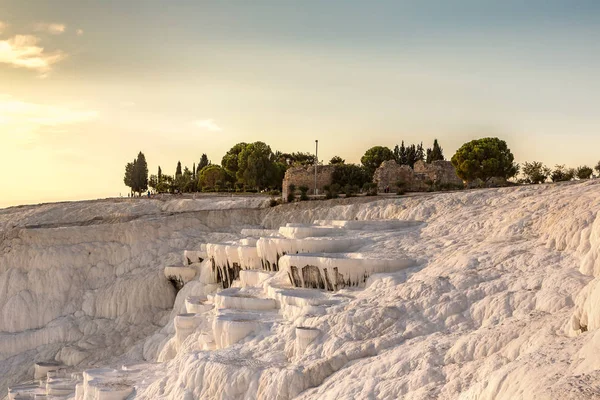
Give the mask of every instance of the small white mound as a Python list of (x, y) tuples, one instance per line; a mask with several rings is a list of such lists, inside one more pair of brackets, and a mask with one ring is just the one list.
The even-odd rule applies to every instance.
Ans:
[(415, 265), (415, 260), (408, 258), (386, 259), (382, 258), (365, 258), (361, 253), (350, 254), (310, 254), (286, 255), (279, 260), (280, 268), (287, 273), (292, 284), (297, 287), (323, 289), (334, 291), (350, 286), (364, 286), (369, 276), (376, 273), (387, 273), (400, 271)]

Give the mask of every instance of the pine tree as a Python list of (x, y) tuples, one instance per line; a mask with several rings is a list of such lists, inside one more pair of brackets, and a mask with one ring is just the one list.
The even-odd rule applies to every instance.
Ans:
[(182, 162), (178, 161), (176, 169), (175, 177), (177, 180), (177, 178), (182, 176), (182, 168), (181, 163)]

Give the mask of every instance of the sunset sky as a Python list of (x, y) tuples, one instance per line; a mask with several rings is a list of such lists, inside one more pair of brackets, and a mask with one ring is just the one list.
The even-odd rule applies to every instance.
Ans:
[(215, 163), (237, 142), (265, 141), (273, 150), (310, 152), (319, 138), (319, 158), (327, 162), (334, 154), (355, 163), (369, 146), (423, 141), (426, 147), (437, 137), (448, 159), (463, 142), (488, 135), (505, 139), (519, 162), (538, 160), (547, 164), (594, 165), (600, 158), (600, 1), (427, 1), (181, 1), (1, 0), (0, 5), (0, 166), (3, 173), (0, 207), (20, 204), (116, 196), (128, 193), (123, 183), (124, 166), (141, 150), (145, 153), (152, 174), (159, 164), (165, 173), (173, 174), (178, 160), (190, 167), (205, 153)]

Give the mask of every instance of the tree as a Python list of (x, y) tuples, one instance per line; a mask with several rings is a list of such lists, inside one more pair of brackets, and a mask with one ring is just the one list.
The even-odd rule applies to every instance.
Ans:
[(181, 177), (182, 173), (182, 168), (181, 163), (182, 162), (178, 161), (176, 169), (175, 178), (176, 179), (180, 177)]
[(522, 172), (525, 177), (525, 183), (535, 184), (544, 183), (548, 178), (551, 174), (551, 170), (541, 162), (534, 161), (530, 163), (526, 161), (523, 165)]
[(247, 143), (241, 142), (233, 146), (223, 157), (221, 162), (221, 166), (229, 172), (235, 176), (239, 170), (238, 161), (239, 154), (247, 147)]
[(157, 182), (160, 183), (162, 180), (162, 171), (160, 166), (158, 166)]
[[(415, 153), (415, 162), (420, 160), (423, 161), (425, 160), (425, 152), (423, 147), (422, 142), (418, 145), (417, 145)], [(412, 166), (414, 167), (414, 162)]]
[(443, 151), (441, 147), (440, 147), (437, 139), (434, 139), (433, 148), (429, 149), (427, 149), (427, 153), (426, 162), (428, 163), (432, 163), (433, 161), (444, 160)]
[(573, 179), (575, 175), (575, 170), (572, 168), (566, 168), (565, 165), (556, 165), (554, 170), (551, 173), (550, 177), (554, 183), (555, 182), (569, 181)]
[(135, 174), (135, 187), (137, 192), (140, 193), (148, 189), (148, 169), (146, 160), (144, 154), (140, 151), (137, 158), (136, 162), (134, 176)]
[(222, 184), (224, 182), (230, 180), (230, 176), (225, 169), (218, 165), (213, 164), (205, 167), (200, 171), (198, 181), (199, 186), (207, 188), (215, 188), (218, 182)]
[(141, 194), (142, 191), (146, 191), (148, 187), (148, 170), (145, 155), (140, 151), (137, 157), (133, 162), (126, 164), (124, 180), (125, 185), (131, 188), (132, 192), (136, 192)]
[(377, 168), (382, 164), (382, 162), (395, 159), (394, 154), (388, 147), (380, 146), (374, 146), (366, 151), (362, 158), (361, 157), (361, 162), (368, 172), (371, 177)]
[(263, 142), (256, 142), (249, 144), (240, 152), (238, 156), (236, 178), (247, 186), (259, 189), (266, 188), (273, 186), (280, 186), (283, 177), (279, 168), (277, 168), (274, 155), (269, 146)]
[(150, 175), (148, 183), (149, 187), (155, 190), (156, 192), (158, 185), (158, 179), (157, 175), (156, 175), (152, 174), (154, 175)]
[(124, 184), (129, 187), (130, 187), (132, 192), (134, 191), (135, 182), (134, 177), (134, 173), (135, 169), (136, 159), (134, 159), (132, 163), (127, 163), (125, 169)]
[(353, 164), (336, 164), (334, 169), (332, 173), (332, 183), (338, 184), (342, 187), (346, 187), (348, 185), (353, 186), (357, 186), (360, 188), (362, 188), (364, 184), (371, 181), (371, 177), (365, 167), (359, 165)]
[(600, 173), (600, 160), (596, 165), (594, 169), (598, 172), (599, 175)]
[(203, 153), (196, 169), (196, 175), (198, 175), (201, 170), (207, 166), (211, 164), (207, 157), (208, 156), (204, 153)]
[(456, 170), (457, 175), (462, 179), (469, 182), (479, 179), (486, 182), (495, 177), (507, 179), (516, 175), (519, 168), (518, 164), (514, 163), (514, 157), (510, 150), (507, 146), (506, 142), (497, 138), (483, 138), (464, 143), (452, 158), (451, 161)]
[(589, 179), (594, 171), (588, 166), (584, 165), (577, 168), (576, 173), (577, 178), (582, 180), (585, 179)]
[(417, 154), (417, 150), (415, 145), (414, 144), (407, 147), (406, 152), (406, 165), (411, 166), (409, 167), (414, 168), (414, 165), (417, 160), (418, 162)]
[(315, 155), (310, 153), (296, 152), (290, 154), (291, 157), (292, 165), (301, 166), (314, 165), (315, 163)]
[(338, 156), (335, 156), (330, 159), (329, 164), (332, 165), (344, 164), (345, 162), (345, 160)]
[(195, 163), (193, 163), (193, 167), (191, 171), (192, 173), (192, 180), (194, 181), (198, 180), (197, 179), (196, 175), (197, 171)]

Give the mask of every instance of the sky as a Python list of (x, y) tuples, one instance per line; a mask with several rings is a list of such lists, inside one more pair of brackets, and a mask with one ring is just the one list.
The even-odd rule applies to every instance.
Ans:
[(225, 152), (238, 142), (265, 141), (273, 150), (313, 152), (315, 140), (319, 139), (319, 159), (326, 163), (334, 154), (355, 163), (370, 146), (422, 142), (427, 148), (437, 137), (448, 159), (466, 141), (493, 135), (507, 141), (518, 162), (541, 161), (549, 165), (595, 165), (600, 159), (600, 1), (523, 1), (451, 0), (397, 1), (281, 0), (230, 1), (0, 0), (0, 167), (4, 177), (0, 194), (0, 207), (54, 201), (112, 197), (129, 192), (123, 183), (124, 166), (143, 150), (152, 174), (160, 165), (164, 173), (174, 174), (178, 160), (191, 168), (205, 152), (213, 163), (219, 163)]

